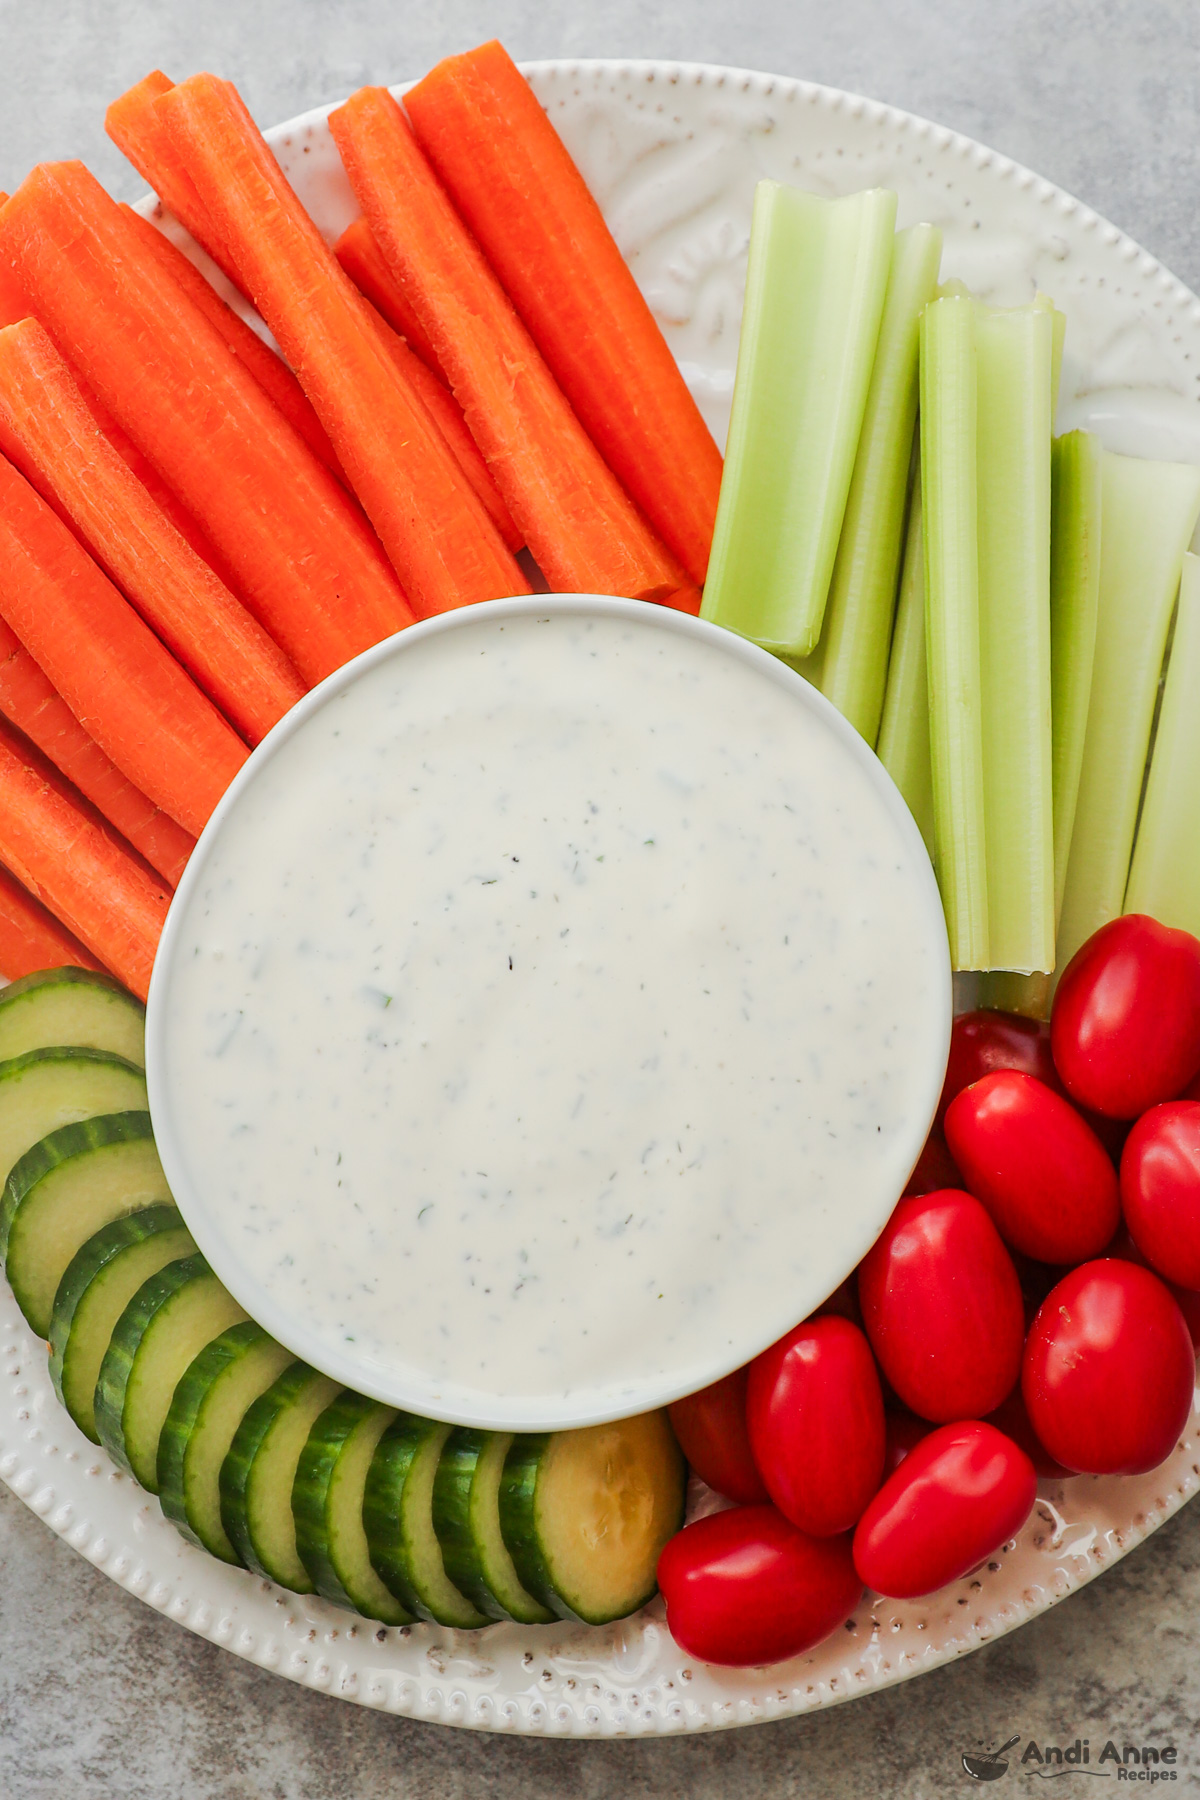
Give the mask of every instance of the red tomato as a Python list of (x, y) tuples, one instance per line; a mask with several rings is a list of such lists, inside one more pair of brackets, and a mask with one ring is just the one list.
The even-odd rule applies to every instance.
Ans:
[[(1186, 1289), (1167, 1280), (1166, 1285), (1179, 1306), (1189, 1330), (1195, 1351), (1200, 1352), (1200, 1291)], [(1151, 1267), (1145, 1256), (1132, 1237), (1126, 1224), (1123, 1220), (1115, 1236), (1105, 1250), (1105, 1256), (1129, 1261), (1146, 1268)]]
[(885, 1410), (885, 1448), (884, 1479), (893, 1474), (910, 1451), (933, 1429), (928, 1422), (905, 1410), (890, 1407)]
[(904, 1196), (920, 1195), (948, 1187), (962, 1186), (961, 1175), (952, 1158), (940, 1126), (935, 1125), (931, 1130), (915, 1166), (904, 1188)]
[(945, 1135), (970, 1191), (985, 1205), (1005, 1242), (1025, 1254), (1045, 1263), (1074, 1263), (1099, 1254), (1112, 1236), (1120, 1217), (1118, 1180), (1112, 1162), (1103, 1145), (1069, 1102), (1026, 1073), (1008, 1070), (989, 1074), (957, 1095), (946, 1114)]
[(763, 1665), (797, 1655), (823, 1639), (852, 1613), (862, 1593), (862, 1583), (855, 1571), (849, 1535), (818, 1540), (802, 1532), (768, 1504), (738, 1508), (696, 1521), (667, 1542), (658, 1562), (658, 1582), (666, 1603), (668, 1626), (677, 1644), (688, 1654), (707, 1662), (732, 1666)]
[(1017, 1532), (1029, 1514), (1036, 1495), (1036, 1475), (1029, 1457), (1007, 1436), (986, 1422), (971, 1421), (942, 1426), (917, 1444), (871, 1502), (856, 1529), (853, 1542), (854, 1564), (865, 1585), (886, 1596), (907, 1599), (931, 1593), (968, 1573)]
[(828, 1299), (809, 1316), (813, 1318), (835, 1315), (846, 1319), (856, 1325), (861, 1326), (861, 1313), (858, 1302), (856, 1281), (853, 1273), (835, 1289)]
[(845, 1532), (855, 1524), (882, 1481), (885, 1443), (884, 1408), (879, 1380), (869, 1343), (858, 1326), (833, 1314), (804, 1322), (751, 1363), (745, 1411), (751, 1450), (771, 1498), (786, 1518), (814, 1537), (829, 1537)]
[(1023, 1301), (1015, 1267), (982, 1203), (963, 1191), (946, 1190), (902, 1200), (859, 1269), (859, 1293), (866, 1332), (884, 1373), (901, 1401), (920, 1416), (935, 1422), (984, 1417), (1007, 1396), (1018, 1379), (1024, 1335)]
[(767, 1500), (767, 1490), (754, 1462), (746, 1427), (746, 1397), (748, 1369), (744, 1366), (699, 1392), (671, 1404), (668, 1410), (674, 1432), (688, 1465), (709, 1487), (733, 1500), (750, 1503)]
[(960, 1014), (954, 1020), (946, 1075), (936, 1119), (940, 1125), (952, 1100), (965, 1088), (998, 1070), (1020, 1070), (1061, 1092), (1051, 1050), (1049, 1024), (1022, 1016), (989, 1009)]
[(1121, 1198), (1127, 1228), (1151, 1267), (1168, 1281), (1192, 1290), (1200, 1289), (1200, 1101), (1188, 1100), (1164, 1103), (1144, 1114), (1135, 1124), (1127, 1140), (1121, 1164)]
[(1038, 1476), (1049, 1478), (1060, 1478), (1072, 1473), (1052, 1457), (1038, 1438), (1029, 1419), (1019, 1384), (1000, 1406), (988, 1415), (987, 1422), (1011, 1438), (1030, 1459)]
[(1196, 1359), (1185, 1319), (1164, 1283), (1151, 1271), (1115, 1258), (1087, 1262), (1064, 1277), (1047, 1297), (1028, 1335), (1022, 1371), (1022, 1391), (1032, 1427), (1052, 1457), (1071, 1470), (1096, 1474), (1145, 1472), (1157, 1466), (1172, 1451), (1192, 1411)]
[(1200, 941), (1185, 931), (1172, 930), (1143, 915), (1127, 915), (1108, 922), (1071, 959), (1058, 984), (1051, 1017), (1051, 1039), (1056, 1068), (1072, 1099), (1114, 1119), (1133, 1119), (1150, 1107), (1177, 1096), (1200, 1070)]

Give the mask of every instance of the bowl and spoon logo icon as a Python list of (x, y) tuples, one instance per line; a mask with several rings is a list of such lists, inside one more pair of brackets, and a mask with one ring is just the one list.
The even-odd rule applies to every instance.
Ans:
[(989, 1781), (998, 1779), (1006, 1773), (1009, 1765), (1006, 1761), (1001, 1760), (1009, 1750), (1020, 1741), (1020, 1732), (1012, 1736), (996, 1751), (978, 1754), (963, 1753), (962, 1758), (963, 1768), (968, 1775), (977, 1780)]

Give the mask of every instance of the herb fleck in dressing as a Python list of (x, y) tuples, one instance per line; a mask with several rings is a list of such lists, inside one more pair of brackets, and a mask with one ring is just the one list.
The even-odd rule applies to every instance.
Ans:
[(880, 1229), (925, 1136), (950, 1022), (944, 936), (920, 843), (867, 756), (856, 754), (823, 709), (714, 632), (598, 608), (471, 618), (406, 642), (315, 708), (233, 796), (180, 903), (161, 1028), (182, 1206), (238, 1298), (333, 1373), (430, 1411), (516, 1427), (619, 1415), (650, 1382), (660, 1396), (694, 1387), (770, 1341), (832, 1290)]

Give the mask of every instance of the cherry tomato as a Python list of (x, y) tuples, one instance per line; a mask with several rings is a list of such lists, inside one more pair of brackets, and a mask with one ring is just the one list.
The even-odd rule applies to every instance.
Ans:
[(946, 1113), (945, 1135), (970, 1191), (985, 1205), (1006, 1244), (1044, 1263), (1074, 1263), (1099, 1254), (1111, 1237), (1120, 1217), (1117, 1174), (1102, 1144), (1071, 1104), (1038, 1080), (1022, 1072), (1006, 1070), (987, 1075), (958, 1094)]
[(1152, 1271), (1115, 1258), (1087, 1262), (1064, 1277), (1047, 1297), (1028, 1335), (1022, 1370), (1022, 1391), (1032, 1427), (1050, 1454), (1070, 1470), (1088, 1473), (1141, 1473), (1158, 1466), (1173, 1449), (1191, 1414), (1196, 1360), (1185, 1319), (1165, 1285)]
[(1188, 1100), (1162, 1104), (1145, 1113), (1135, 1124), (1126, 1143), (1121, 1165), (1121, 1199), (1127, 1228), (1151, 1267), (1168, 1281), (1189, 1289), (1200, 1289), (1200, 1101)]
[(901, 1200), (880, 1237), (859, 1267), (859, 1293), (866, 1332), (883, 1372), (904, 1406), (934, 1422), (983, 1417), (1003, 1400), (1018, 1380), (1024, 1334), (1022, 1295), (1014, 1266), (983, 1204), (961, 1190), (943, 1190), (933, 1194)]
[(754, 1463), (746, 1426), (746, 1393), (749, 1368), (743, 1367), (694, 1394), (671, 1404), (667, 1412), (684, 1457), (694, 1472), (715, 1491), (739, 1502), (750, 1503), (767, 1500), (767, 1489)]
[(1072, 1472), (1052, 1457), (1038, 1438), (1029, 1419), (1021, 1388), (1018, 1384), (1004, 1402), (989, 1415), (987, 1421), (1013, 1440), (1030, 1459), (1038, 1477), (1061, 1478)]
[(668, 1627), (683, 1651), (709, 1663), (737, 1666), (765, 1664), (796, 1656), (828, 1635), (852, 1613), (862, 1593), (862, 1583), (855, 1571), (849, 1535), (818, 1539), (806, 1535), (770, 1505), (740, 1507), (696, 1521), (667, 1542), (658, 1562), (658, 1582), (666, 1603)]
[[(1189, 1330), (1195, 1351), (1200, 1352), (1200, 1291), (1185, 1288), (1166, 1280), (1166, 1285), (1179, 1306)], [(1105, 1250), (1105, 1256), (1129, 1261), (1148, 1269), (1150, 1265), (1130, 1233), (1127, 1225), (1123, 1220), (1115, 1236)]]
[(855, 1524), (882, 1481), (885, 1443), (884, 1409), (879, 1380), (870, 1346), (861, 1330), (847, 1319), (831, 1315), (804, 1322), (751, 1363), (745, 1412), (751, 1450), (772, 1499), (784, 1516), (812, 1536), (825, 1537), (845, 1532)]
[(1148, 1108), (1176, 1097), (1200, 1070), (1200, 941), (1187, 932), (1166, 928), (1147, 916), (1132, 914), (1112, 920), (1093, 935), (1071, 959), (1058, 984), (1051, 1017), (1051, 1040), (1056, 1067), (1069, 1095), (1080, 1104), (1114, 1118), (1133, 1119)]
[(952, 1158), (941, 1127), (936, 1124), (931, 1130), (915, 1166), (904, 1188), (904, 1196), (920, 1195), (948, 1187), (962, 1186), (961, 1175)]
[(1010, 1438), (986, 1422), (972, 1421), (946, 1425), (930, 1433), (912, 1450), (868, 1506), (853, 1536), (854, 1563), (865, 1585), (886, 1596), (907, 1599), (931, 1593), (968, 1573), (1021, 1528), (1036, 1498), (1036, 1475), (1030, 1459)]
[(890, 1407), (885, 1410), (885, 1446), (884, 1479), (893, 1474), (907, 1455), (934, 1427), (906, 1409)]
[(954, 1019), (946, 1076), (936, 1118), (940, 1125), (952, 1101), (962, 1090), (997, 1070), (1019, 1070), (1062, 1092), (1051, 1050), (1049, 1024), (1019, 1015), (988, 1009), (961, 1014)]

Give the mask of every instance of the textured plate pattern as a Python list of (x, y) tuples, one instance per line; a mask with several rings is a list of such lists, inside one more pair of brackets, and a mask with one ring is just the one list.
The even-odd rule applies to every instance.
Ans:
[[(1171, 1458), (1150, 1476), (1046, 1482), (1024, 1532), (974, 1575), (923, 1602), (864, 1601), (846, 1627), (809, 1654), (766, 1670), (723, 1671), (687, 1661), (666, 1633), (660, 1601), (614, 1628), (496, 1626), (466, 1634), (431, 1626), (386, 1629), (229, 1568), (182, 1541), (151, 1499), (79, 1433), (53, 1395), (44, 1355), (0, 1282), (0, 1476), (51, 1528), (124, 1587), (196, 1632), (293, 1681), (379, 1709), (460, 1726), (558, 1736), (676, 1733), (744, 1724), (810, 1710), (903, 1679), (975, 1648), (1035, 1616), (1129, 1551), (1200, 1488), (1200, 1414)], [(944, 268), (996, 303), (1015, 304), (1044, 288), (1069, 315), (1059, 426), (1090, 423), (1113, 449), (1200, 461), (1200, 301), (1130, 239), (1055, 187), (971, 141), (893, 109), (805, 83), (690, 65), (587, 63), (530, 65), (532, 81), (595, 190), (719, 437), (728, 422), (753, 183), (763, 173), (832, 194), (878, 183), (898, 190), (901, 224), (928, 218), (946, 231)], [(315, 112), (269, 134), (324, 231), (335, 235), (355, 211), (323, 121)], [(693, 1512), (714, 1503), (697, 1488)]]

